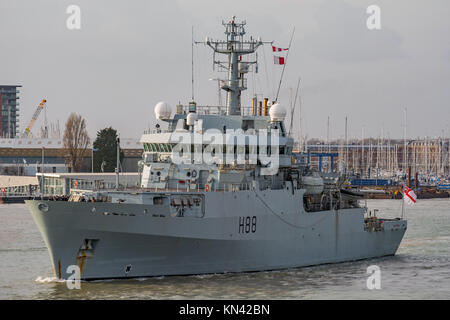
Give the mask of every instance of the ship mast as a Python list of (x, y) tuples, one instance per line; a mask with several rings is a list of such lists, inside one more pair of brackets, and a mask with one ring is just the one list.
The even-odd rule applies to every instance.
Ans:
[(220, 88), (227, 92), (226, 115), (241, 115), (241, 92), (247, 88), (247, 84), (244, 75), (249, 72), (250, 65), (258, 63), (255, 61), (242, 61), (242, 56), (254, 53), (263, 43), (259, 37), (256, 41), (252, 38), (249, 40), (244, 40), (245, 30), (244, 26), (246, 25), (246, 21), (238, 22), (235, 21), (235, 16), (233, 16), (231, 21), (226, 23), (222, 22), (225, 27), (225, 33), (227, 37), (226, 41), (214, 41), (207, 38), (205, 42), (195, 42), (198, 43), (204, 43), (213, 49), (215, 53), (224, 54), (228, 56), (227, 61), (215, 61), (213, 62), (228, 71), (228, 79), (221, 81)]

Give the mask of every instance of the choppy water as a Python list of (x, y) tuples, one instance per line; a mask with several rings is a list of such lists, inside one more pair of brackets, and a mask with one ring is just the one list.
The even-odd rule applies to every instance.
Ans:
[[(43, 241), (24, 204), (0, 205), (0, 299), (450, 299), (450, 199), (434, 199), (432, 200), (421, 200), (413, 207), (407, 209), (408, 230), (396, 256), (363, 261), (285, 270), (281, 271), (193, 276), (174, 276), (142, 279), (89, 282), (81, 282), (81, 290), (68, 290), (66, 284), (54, 280), (48, 253)], [(380, 208), (380, 216), (387, 217), (400, 216), (401, 200), (371, 200), (366, 203), (371, 208)], [(371, 265), (378, 265), (381, 270), (381, 290), (367, 290), (367, 268)]]

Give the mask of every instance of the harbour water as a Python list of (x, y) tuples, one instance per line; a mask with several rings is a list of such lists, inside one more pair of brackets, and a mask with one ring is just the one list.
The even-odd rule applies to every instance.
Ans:
[[(405, 216), (408, 220), (408, 229), (396, 256), (362, 261), (274, 271), (249, 273), (159, 277), (123, 280), (81, 282), (81, 289), (69, 290), (64, 282), (60, 282), (54, 277), (46, 247), (25, 205), (21, 204), (0, 204), (0, 299), (450, 299), (450, 199), (419, 200), (414, 207), (407, 207)], [(367, 200), (367, 207), (380, 209), (379, 215), (388, 218), (399, 217), (402, 200)], [(378, 266), (381, 271), (381, 289), (368, 290), (366, 282), (369, 275), (366, 269), (372, 265)]]

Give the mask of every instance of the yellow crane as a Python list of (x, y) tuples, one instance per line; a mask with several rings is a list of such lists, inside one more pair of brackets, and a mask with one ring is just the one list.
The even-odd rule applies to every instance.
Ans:
[(31, 135), (31, 130), (38, 117), (44, 107), (45, 107), (46, 101), (47, 103), (46, 99), (42, 99), (41, 103), (37, 106), (37, 108), (34, 113), (28, 125), (25, 129), (23, 133), (23, 137), (30, 137)]

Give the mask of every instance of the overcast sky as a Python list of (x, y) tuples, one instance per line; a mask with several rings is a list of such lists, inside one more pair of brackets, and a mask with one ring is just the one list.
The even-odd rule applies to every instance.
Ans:
[[(301, 97), (303, 116), (303, 132), (310, 137), (326, 138), (328, 115), (331, 123), (330, 133), (333, 138), (343, 138), (345, 115), (348, 119), (350, 137), (360, 137), (364, 126), (364, 136), (378, 137), (384, 127), (384, 137), (399, 138), (403, 136), (403, 109), (408, 109), (408, 135), (412, 137), (450, 135), (450, 4), (449, 0), (277, 0), (223, 1), (201, 0), (132, 0), (128, 1), (96, 0), (0, 0), (0, 84), (21, 84), (20, 103), (20, 126), (22, 131), (42, 98), (48, 99), (48, 121), (59, 120), (62, 128), (70, 112), (80, 113), (86, 119), (90, 135), (107, 126), (115, 127), (122, 137), (138, 138), (145, 129), (156, 124), (153, 109), (156, 103), (162, 100), (172, 105), (173, 111), (179, 100), (186, 105), (191, 96), (191, 26), (195, 26), (195, 40), (204, 40), (206, 35), (218, 40), (224, 36), (221, 22), (234, 16), (247, 21), (247, 35), (261, 38), (281, 47), (287, 47), (293, 27), (295, 32), (279, 100), (289, 106), (291, 87), (295, 94), (297, 79), (301, 77)], [(217, 83), (208, 79), (226, 76), (212, 70), (212, 51), (203, 44), (195, 47), (195, 98), (198, 104), (217, 104)], [(253, 92), (273, 98), (282, 67), (273, 65), (273, 54), (270, 47), (259, 49), (259, 74), (249, 76), (249, 88), (242, 96), (243, 104), (249, 105)], [(71, 3), (81, 7), (81, 30), (69, 30), (66, 26), (67, 8)], [(381, 7), (381, 30), (368, 30), (366, 9), (371, 3)], [(299, 117), (296, 112), (294, 130), (298, 129)]]

